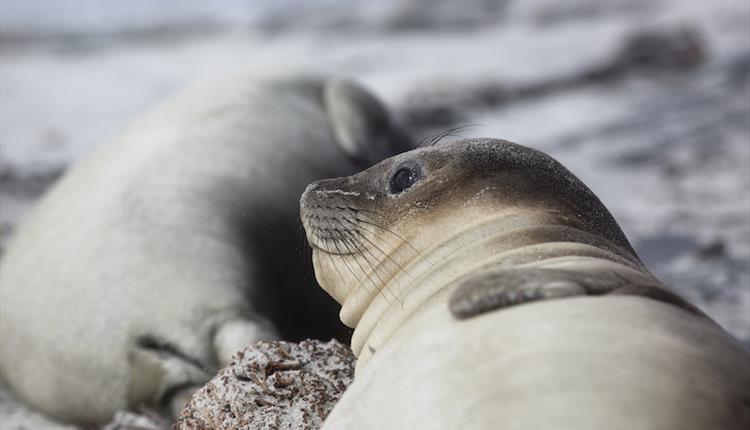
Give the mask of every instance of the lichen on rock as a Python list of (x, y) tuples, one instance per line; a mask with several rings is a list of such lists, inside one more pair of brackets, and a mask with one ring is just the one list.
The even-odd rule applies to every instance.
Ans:
[(280, 341), (261, 341), (235, 354), (232, 362), (196, 393), (182, 412), (174, 426), (174, 430), (211, 429), (233, 430), (246, 429), (319, 429), (324, 420), (352, 380), (356, 360), (351, 350), (335, 340), (324, 342), (313, 340), (306, 340), (299, 343)]

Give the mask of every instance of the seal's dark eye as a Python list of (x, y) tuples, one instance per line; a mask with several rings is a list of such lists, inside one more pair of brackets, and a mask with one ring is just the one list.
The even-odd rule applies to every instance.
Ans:
[(417, 178), (416, 174), (411, 168), (407, 167), (402, 167), (395, 172), (391, 178), (390, 183), (390, 189), (391, 193), (396, 194), (400, 193), (407, 189), (413, 185)]

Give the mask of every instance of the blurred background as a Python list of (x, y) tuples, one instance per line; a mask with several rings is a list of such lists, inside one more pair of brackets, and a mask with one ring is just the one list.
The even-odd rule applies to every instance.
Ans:
[[(750, 2), (734, 0), (383, 0), (364, 2), (324, 0), (218, 0), (185, 2), (177, 0), (0, 0), (0, 248), (5, 247), (15, 227), (44, 190), (71, 164), (92, 147), (125, 128), (135, 115), (189, 83), (248, 69), (272, 73), (300, 70), (345, 74), (358, 79), (387, 102), (417, 140), (460, 125), (456, 135), (500, 137), (542, 150), (557, 158), (584, 181), (611, 210), (645, 262), (657, 276), (705, 310), (746, 345), (750, 345)], [(22, 412), (5, 391), (0, 389), (0, 417), (6, 423)]]

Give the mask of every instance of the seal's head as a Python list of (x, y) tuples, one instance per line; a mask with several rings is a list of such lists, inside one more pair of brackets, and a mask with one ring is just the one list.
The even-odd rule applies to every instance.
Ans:
[[(379, 317), (385, 310), (374, 312), (373, 308), (396, 307), (406, 313), (439, 296), (440, 287), (454, 282), (468, 269), (476, 267), (506, 251), (577, 234), (591, 236), (576, 242), (596, 242), (598, 247), (612, 250), (635, 265), (640, 264), (627, 240), (608, 211), (587, 187), (554, 159), (538, 151), (505, 141), (493, 139), (469, 139), (418, 149), (397, 155), (353, 176), (318, 181), (308, 186), (301, 200), (301, 215), (313, 253), (316, 276), (321, 286), (342, 304), (341, 319), (347, 325), (360, 329), (366, 311)], [(522, 264), (546, 258), (539, 249), (515, 254), (503, 264)], [(362, 341), (356, 330), (352, 344), (356, 353)]]

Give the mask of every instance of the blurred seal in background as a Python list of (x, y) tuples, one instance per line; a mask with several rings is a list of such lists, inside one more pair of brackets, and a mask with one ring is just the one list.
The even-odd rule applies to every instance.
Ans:
[(140, 117), (122, 136), (100, 147), (70, 170), (47, 194), (16, 235), (2, 262), (0, 285), (0, 369), (4, 380), (21, 399), (56, 418), (87, 425), (108, 421), (116, 410), (138, 405), (176, 409), (238, 349), (262, 338), (279, 336), (286, 339), (346, 337), (346, 331), (335, 318), (334, 303), (314, 286), (313, 276), (300, 251), (301, 237), (297, 200), (307, 184), (319, 178), (346, 175), (410, 147), (410, 141), (378, 100), (353, 82), (334, 78), (278, 77), (244, 75), (191, 88)]

